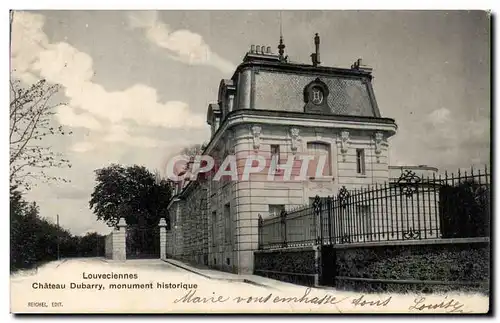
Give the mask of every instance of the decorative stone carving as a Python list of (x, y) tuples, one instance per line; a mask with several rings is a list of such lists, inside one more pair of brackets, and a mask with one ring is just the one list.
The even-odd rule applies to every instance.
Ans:
[(345, 161), (347, 150), (348, 152), (349, 136), (349, 132), (347, 131), (342, 131), (341, 134), (341, 153), (343, 157), (344, 162)]
[(256, 125), (251, 128), (251, 129), (253, 137), (253, 146), (255, 151), (258, 151), (260, 147), (260, 142), (261, 128), (262, 130), (261, 126)]
[(381, 162), (380, 161), (380, 155), (382, 151), (382, 143), (384, 138), (383, 133), (379, 132), (378, 131), (375, 135), (375, 151), (377, 163)]
[(296, 154), (298, 146), (300, 140), (299, 133), (299, 129), (297, 128), (291, 128), (290, 132), (292, 141), (291, 145), (291, 149), (293, 154)]
[(318, 78), (307, 85), (304, 89), (304, 100), (305, 104), (304, 108), (304, 112), (309, 113), (329, 114), (331, 110), (328, 104), (328, 100), (329, 90), (327, 85), (322, 81)]

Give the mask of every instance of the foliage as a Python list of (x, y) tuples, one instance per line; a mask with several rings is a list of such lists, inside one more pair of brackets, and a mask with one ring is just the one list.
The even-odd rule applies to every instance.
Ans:
[(454, 186), (444, 185), (440, 188), (440, 227), (443, 238), (457, 238), (485, 236), (489, 236), (490, 214), (490, 192), (489, 185), (479, 183), (473, 180), (465, 180)]
[[(490, 275), (490, 248), (488, 243), (466, 243), (444, 242), (440, 244), (389, 245), (339, 249), (335, 249), (334, 263), (336, 268), (332, 271), (338, 277), (346, 277), (379, 280), (376, 282), (359, 281), (352, 285), (353, 281), (340, 279), (336, 280), (336, 288), (349, 288), (357, 291), (386, 292), (405, 292), (420, 293), (426, 290), (434, 292), (465, 291), (469, 290), (484, 291), (483, 284), (489, 281)], [(427, 284), (404, 283), (394, 284), (389, 284), (384, 280), (405, 281), (426, 281)], [(459, 283), (465, 281), (473, 283), (470, 287)], [(324, 275), (329, 276), (331, 271), (325, 271)], [(447, 283), (439, 284), (430, 283), (438, 281)]]
[(40, 217), (40, 211), (36, 203), (30, 203), (26, 202), (17, 187), (13, 186), (10, 191), (10, 214), (11, 218), (10, 233), (10, 244), (11, 248), (10, 257), (10, 266), (11, 270), (31, 267), (40, 263), (57, 259), (58, 255), (58, 241), (59, 243), (59, 257), (64, 258), (71, 257), (104, 256), (104, 236), (94, 233), (89, 233), (83, 237), (71, 235), (68, 231)]
[(207, 146), (207, 142), (202, 144), (195, 144), (188, 147), (183, 148), (180, 152), (180, 155), (186, 158), (189, 162), (181, 166), (181, 168), (176, 170), (178, 176), (181, 176), (187, 173), (189, 173), (193, 171), (193, 166), (195, 158), (195, 156), (200, 155), (202, 154)]
[(167, 180), (163, 179), (157, 174), (152, 173), (144, 167), (136, 165), (127, 167), (115, 164), (109, 166), (95, 171), (97, 184), (91, 196), (89, 206), (97, 216), (97, 219), (103, 221), (110, 226), (116, 226), (121, 216), (124, 217), (127, 223), (131, 225), (137, 224), (142, 225), (156, 225), (161, 217), (166, 217), (167, 206), (171, 196), (171, 187)]
[(15, 80), (10, 82), (10, 92), (11, 96), (10, 107), (10, 130), (9, 134), (10, 144), (10, 184), (30, 189), (30, 181), (34, 179), (47, 181), (60, 180), (65, 181), (65, 179), (48, 175), (44, 170), (54, 167), (72, 167), (68, 160), (63, 158), (61, 154), (55, 152), (42, 140), (47, 137), (71, 134), (71, 131), (66, 131), (62, 126), (56, 127), (51, 124), (55, 108), (61, 105), (61, 103), (53, 103), (53, 97), (61, 88), (57, 85), (48, 85), (45, 80), (41, 80), (27, 88), (23, 87), (19, 81)]
[(208, 145), (205, 143), (201, 144), (195, 144), (188, 147), (183, 148), (181, 152), (181, 154), (189, 157), (193, 157), (202, 153), (206, 147)]

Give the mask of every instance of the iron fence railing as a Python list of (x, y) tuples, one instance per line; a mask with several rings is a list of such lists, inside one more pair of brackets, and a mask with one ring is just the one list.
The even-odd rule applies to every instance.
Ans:
[(442, 177), (434, 175), (422, 178), (410, 170), (403, 171), (399, 178), (382, 184), (377, 184), (361, 189), (348, 190), (343, 186), (335, 197), (316, 197), (311, 205), (304, 206), (292, 211), (284, 211), (278, 216), (263, 219), (259, 214), (259, 249), (268, 249), (315, 245), (326, 245), (365, 242), (422, 239), (477, 237), (489, 236), (490, 200), (490, 175), (486, 166), (484, 170), (459, 171), (457, 175), (445, 173)]

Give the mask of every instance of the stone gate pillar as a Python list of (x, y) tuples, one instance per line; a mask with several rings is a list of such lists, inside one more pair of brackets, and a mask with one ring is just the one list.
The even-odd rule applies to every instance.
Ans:
[(160, 259), (165, 260), (166, 258), (166, 245), (167, 237), (166, 228), (167, 224), (165, 219), (163, 218), (161, 218), (158, 225), (159, 226), (160, 234)]
[(121, 217), (118, 224), (118, 229), (113, 232), (113, 260), (119, 260), (123, 261), (126, 260), (126, 228), (127, 224), (126, 223), (125, 218)]

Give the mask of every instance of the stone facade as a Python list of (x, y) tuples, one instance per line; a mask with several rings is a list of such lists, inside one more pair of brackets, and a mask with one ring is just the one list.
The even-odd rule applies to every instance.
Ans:
[[(250, 174), (249, 178), (215, 181), (213, 172), (204, 179), (185, 183), (171, 201), (169, 209), (171, 229), (167, 234), (166, 255), (236, 273), (253, 273), (253, 253), (258, 247), (258, 216), (266, 217), (282, 207), (291, 208), (306, 204), (316, 195), (324, 197), (335, 195), (342, 186), (351, 189), (363, 187), (369, 184), (386, 182), (389, 178), (389, 138), (396, 133), (397, 127), (394, 120), (381, 117), (375, 99), (371, 83), (371, 72), (358, 68), (345, 69), (287, 63), (273, 54), (248, 53), (236, 70), (231, 80), (223, 80), (220, 84), (218, 103), (209, 105), (206, 119), (212, 130), (212, 137), (203, 154), (212, 156), (220, 164), (228, 155), (232, 155), (239, 174), (243, 173), (248, 156), (260, 156), (266, 160), (266, 167), (258, 173)], [(268, 171), (272, 154), (279, 157), (279, 165), (290, 163), (291, 180), (284, 180), (285, 169), (269, 178)], [(300, 175), (303, 157), (310, 155), (324, 156), (325, 168), (317, 167), (322, 163), (315, 159), (309, 163), (310, 168), (304, 180), (294, 180), (295, 176)]]

